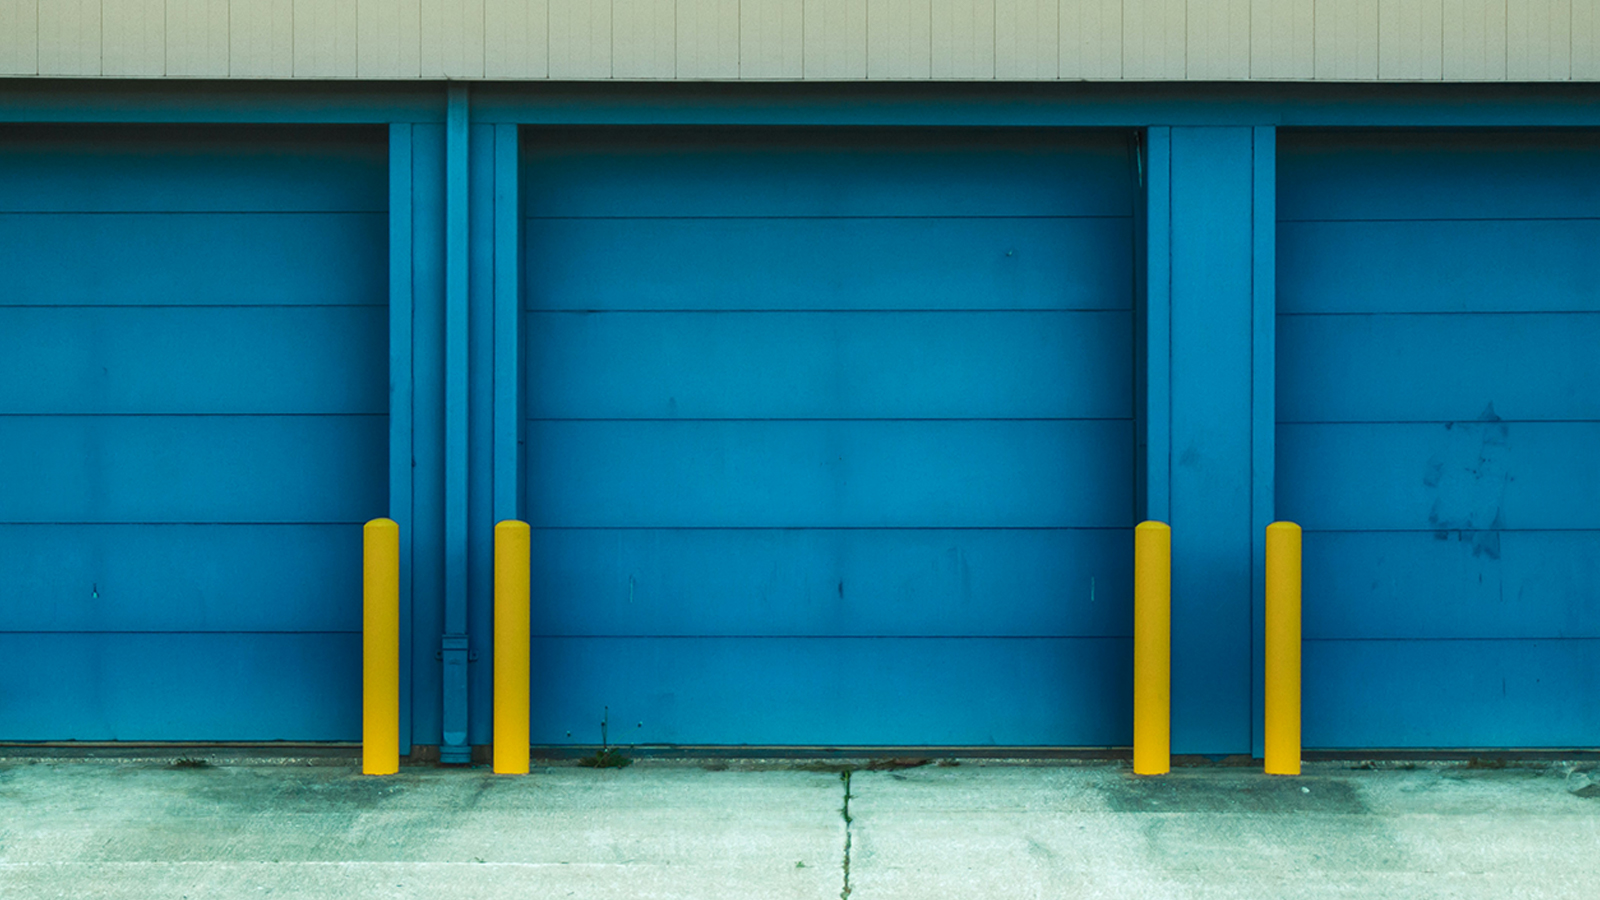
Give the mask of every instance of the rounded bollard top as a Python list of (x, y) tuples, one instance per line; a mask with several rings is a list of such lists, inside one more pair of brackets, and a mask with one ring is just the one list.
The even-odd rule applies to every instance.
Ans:
[(498, 522), (495, 527), (496, 532), (525, 532), (531, 530), (529, 524), (521, 520), (509, 519)]
[(1138, 524), (1135, 531), (1170, 531), (1170, 526), (1163, 522), (1152, 520), (1148, 520)]
[(1291, 521), (1277, 521), (1268, 525), (1266, 530), (1269, 534), (1274, 532), (1299, 534), (1302, 531), (1301, 526)]
[(364, 525), (364, 529), (370, 531), (379, 531), (391, 529), (398, 529), (398, 523), (391, 519), (385, 517), (381, 517), (370, 520)]

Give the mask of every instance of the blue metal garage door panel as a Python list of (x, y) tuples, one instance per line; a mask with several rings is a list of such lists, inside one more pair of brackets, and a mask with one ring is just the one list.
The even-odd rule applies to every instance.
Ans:
[(387, 510), (386, 152), (382, 132), (320, 129), (52, 127), (10, 130), (0, 141), (0, 268), (9, 274), (0, 302), (0, 659), (0, 739), (347, 740), (359, 737), (359, 524)]
[(1600, 743), (1600, 503), (1600, 477), (1592, 460), (1600, 438), (1600, 372), (1593, 347), (1600, 336), (1600, 286), (1592, 262), (1600, 248), (1600, 138), (1583, 133), (1284, 133), (1279, 152), (1278, 514), (1305, 525), (1305, 740), (1312, 747), (1580, 746)]
[(1132, 169), (1124, 135), (913, 131), (597, 131), (528, 131), (525, 177), (528, 359), (527, 516), (534, 527), (535, 742), (595, 743), (608, 708), (612, 740), (643, 743), (784, 744), (1104, 745), (1128, 742), (1132, 460)]

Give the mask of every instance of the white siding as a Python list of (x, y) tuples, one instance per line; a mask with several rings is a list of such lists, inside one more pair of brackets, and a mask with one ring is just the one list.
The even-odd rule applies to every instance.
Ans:
[(1059, 30), (1059, 78), (1071, 80), (1120, 80), (1123, 75), (1123, 5), (1121, 0), (1061, 0)]
[(1315, 76), (1315, 47), (1314, 32), (1315, 16), (1318, 6), (1315, 0), (1252, 0), (1250, 11), (1250, 77), (1260, 79), (1309, 79)]
[(485, 42), (485, 17), (484, 0), (421, 0), (421, 21), (420, 34), (428, 36), (428, 40), (422, 41), (420, 55), (422, 75), (428, 78), (484, 78)]
[(675, 0), (612, 0), (612, 73), (614, 77), (626, 79), (670, 80), (676, 77), (675, 57)]
[(101, 8), (99, 0), (41, 0), (37, 16), (39, 74), (46, 76), (76, 75), (93, 76), (101, 74)]
[(1444, 0), (1443, 77), (1448, 80), (1497, 81), (1505, 80), (1507, 73), (1507, 0)]
[(357, 0), (357, 66), (360, 77), (418, 77), (422, 74), (421, 57), (421, 0)]
[(732, 79), (740, 76), (740, 5), (738, 0), (678, 0), (676, 22), (676, 76), (685, 79)]
[(1512, 81), (1562, 81), (1571, 78), (1572, 22), (1572, 0), (1516, 0), (1508, 4), (1507, 29), (1508, 35), (1507, 74)]
[(1356, 81), (1378, 79), (1379, 17), (1379, 0), (1335, 0), (1335, 2), (1318, 4), (1313, 28), (1314, 38), (1314, 79), (1334, 81)]
[(356, 0), (293, 0), (293, 31), (292, 48), (294, 73), (296, 77), (326, 78), (331, 77), (355, 77), (357, 73), (357, 29)]
[(1379, 7), (1379, 76), (1386, 80), (1440, 80), (1442, 76), (1442, 24), (1443, 0), (1381, 0)]
[(1574, 0), (1572, 7), (1572, 79), (1588, 81), (1600, 80), (1600, 0)]
[(1058, 47), (1059, 43), (1058, 0), (996, 0), (995, 44), (996, 64), (996, 77), (1003, 80), (1051, 80), (1059, 77)]
[(473, 79), (1170, 80), (1600, 81), (1600, 0), (0, 0), (0, 77), (68, 77)]
[(1241, 80), (1250, 76), (1252, 3), (1248, 0), (1189, 0), (1186, 11), (1187, 34), (1185, 43), (1186, 77), (1191, 80)]
[(797, 79), (803, 77), (805, 69), (805, 8), (804, 0), (740, 0), (740, 77), (748, 79)]
[(485, 77), (490, 79), (513, 78), (544, 78), (549, 76), (549, 3), (545, 0), (485, 0)]
[(165, 6), (164, 75), (177, 77), (226, 78), (229, 73), (229, 0), (167, 0)]
[(0, 0), (0, 75), (38, 75), (38, 0)]
[(867, 77), (867, 16), (868, 0), (803, 0), (804, 27), (804, 77), (820, 79), (863, 79)]
[(1184, 0), (1123, 0), (1123, 76), (1128, 79), (1151, 80), (1185, 80), (1187, 75), (1187, 5)]
[(931, 78), (944, 80), (987, 80), (995, 77), (995, 0), (950, 0), (931, 4)]
[(293, 29), (293, 0), (235, 0), (230, 5), (230, 43), (229, 76), (237, 78), (285, 78), (294, 76)]
[(102, 0), (101, 9), (102, 28), (101, 71), (103, 75), (117, 77), (157, 77), (165, 74), (166, 39), (166, 3), (162, 0)]
[(549, 77), (557, 79), (606, 79), (612, 77), (612, 7), (610, 2), (592, 2), (588, 0), (548, 0)]
[(867, 47), (868, 77), (878, 79), (923, 80), (931, 78), (931, 13), (930, 0), (867, 0)]

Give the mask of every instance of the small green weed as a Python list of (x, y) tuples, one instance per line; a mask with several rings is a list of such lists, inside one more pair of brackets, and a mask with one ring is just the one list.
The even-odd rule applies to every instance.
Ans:
[(614, 748), (603, 748), (590, 757), (584, 757), (579, 760), (579, 765), (594, 768), (623, 768), (632, 764), (633, 760)]

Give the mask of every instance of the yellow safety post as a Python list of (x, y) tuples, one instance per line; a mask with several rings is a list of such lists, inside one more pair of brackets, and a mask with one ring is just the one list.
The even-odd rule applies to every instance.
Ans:
[(399, 765), (399, 525), (391, 519), (380, 518), (368, 522), (364, 528), (363, 637), (363, 710), (362, 765), (364, 774), (384, 775), (397, 773)]
[(1162, 522), (1146, 521), (1136, 526), (1134, 564), (1134, 695), (1133, 772), (1142, 775), (1164, 774), (1170, 770), (1170, 638), (1171, 528)]
[(530, 628), (530, 526), (522, 521), (506, 520), (495, 526), (494, 623), (494, 655), (493, 772), (503, 774), (526, 774), (529, 770), (530, 742), (529, 716)]
[(1292, 522), (1275, 522), (1267, 527), (1265, 544), (1264, 701), (1264, 766), (1266, 774), (1297, 775), (1301, 773), (1301, 651), (1302, 529)]

